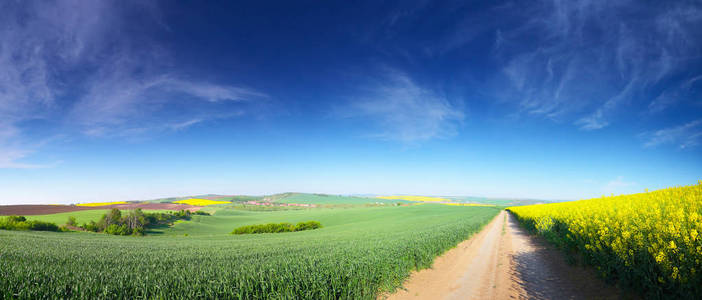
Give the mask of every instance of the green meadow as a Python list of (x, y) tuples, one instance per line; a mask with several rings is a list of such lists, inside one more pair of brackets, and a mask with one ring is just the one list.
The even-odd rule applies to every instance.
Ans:
[[(27, 220), (35, 220), (56, 223), (54, 224), (61, 225), (65, 224), (70, 216), (75, 217), (78, 224), (82, 224), (91, 221), (97, 221), (105, 214), (111, 210), (108, 209), (97, 209), (93, 210), (87, 210), (71, 212), (60, 213), (44, 215), (35, 215), (25, 216)], [(144, 210), (150, 212), (168, 212), (168, 210)]]
[[(374, 299), (381, 293), (394, 290), (415, 270), (430, 267), (434, 258), (474, 234), (498, 213), (499, 209), (491, 207), (460, 207), (426, 204), (426, 205), (296, 210), (263, 212), (220, 209), (211, 216), (194, 216), (189, 220), (152, 232), (144, 237), (120, 236), (81, 232), (62, 232), (0, 231), (0, 298), (152, 298), (175, 299), (210, 298), (233, 299)], [(301, 221), (320, 221), (324, 228), (308, 231), (243, 235), (229, 234), (234, 228), (244, 225), (287, 222), (296, 223)]]

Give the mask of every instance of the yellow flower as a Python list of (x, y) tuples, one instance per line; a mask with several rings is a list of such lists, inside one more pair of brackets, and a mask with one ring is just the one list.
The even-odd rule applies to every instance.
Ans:
[(183, 200), (175, 201), (172, 203), (180, 204), (184, 204), (198, 206), (205, 206), (217, 204), (221, 204), (232, 203), (229, 201), (218, 201), (206, 199), (202, 199), (190, 198), (192, 199), (187, 199)]
[(671, 240), (669, 244), (668, 248), (673, 250), (677, 249), (675, 242)]
[(698, 270), (702, 262), (702, 244), (699, 230), (702, 226), (702, 181), (697, 185), (669, 188), (637, 194), (595, 198), (587, 200), (515, 207), (508, 208), (518, 219), (542, 234), (555, 235), (560, 243), (576, 243), (580, 249), (604, 263), (619, 261), (621, 265), (616, 267), (632, 271), (641, 271), (642, 265), (633, 263), (634, 256), (644, 253), (656, 262), (656, 272), (668, 275), (647, 278), (662, 283), (671, 282), (684, 284), (699, 276)]

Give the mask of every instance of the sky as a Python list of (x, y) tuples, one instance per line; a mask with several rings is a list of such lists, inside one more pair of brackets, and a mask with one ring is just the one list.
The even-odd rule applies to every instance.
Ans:
[(574, 200), (694, 184), (702, 178), (702, 1), (598, 1), (592, 0), (496, 1), (65, 1), (2, 1), (0, 9), (0, 204), (96, 202), (204, 194), (270, 194), (289, 191), (340, 194), (405, 194)]

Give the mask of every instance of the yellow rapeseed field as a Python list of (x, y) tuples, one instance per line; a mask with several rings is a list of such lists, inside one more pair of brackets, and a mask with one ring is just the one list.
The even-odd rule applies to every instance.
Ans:
[(204, 199), (190, 198), (192, 199), (188, 199), (176, 201), (172, 202), (174, 203), (181, 204), (185, 204), (197, 206), (205, 206), (217, 204), (221, 204), (232, 203), (229, 201), (218, 201), (214, 200)]
[(417, 196), (377, 196), (377, 198), (383, 199), (404, 200), (411, 201), (432, 202), (450, 202), (451, 200), (449, 199), (437, 197)]
[(596, 266), (604, 277), (615, 279), (644, 293), (648, 297), (694, 298), (702, 294), (702, 217), (702, 180), (696, 185), (670, 188), (637, 194), (598, 198), (571, 202), (513, 207), (508, 208), (524, 226), (539, 233), (568, 251), (581, 253), (586, 262)]
[(95, 206), (103, 206), (119, 204), (127, 204), (127, 202), (123, 201), (117, 201), (115, 202), (110, 202), (92, 203), (84, 203), (76, 204), (76, 206), (94, 207)]

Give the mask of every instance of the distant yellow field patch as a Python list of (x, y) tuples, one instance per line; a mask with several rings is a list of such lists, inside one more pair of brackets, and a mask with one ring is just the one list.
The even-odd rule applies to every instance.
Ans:
[(431, 202), (450, 202), (451, 200), (444, 198), (437, 197), (417, 196), (377, 196), (377, 198), (384, 199), (390, 199), (403, 200), (412, 201)]
[(487, 204), (469, 203), (441, 203), (445, 205), (460, 206), (474, 206), (489, 207), (493, 207), (496, 205)]
[(183, 204), (198, 206), (205, 206), (217, 204), (221, 204), (232, 203), (229, 201), (218, 201), (206, 199), (202, 199), (190, 198), (192, 199), (187, 199), (183, 200), (175, 201), (172, 203)]
[(123, 201), (119, 201), (115, 202), (110, 202), (92, 203), (86, 203), (76, 204), (76, 206), (84, 206), (88, 207), (99, 206), (104, 206), (118, 204), (127, 204), (127, 202)]

